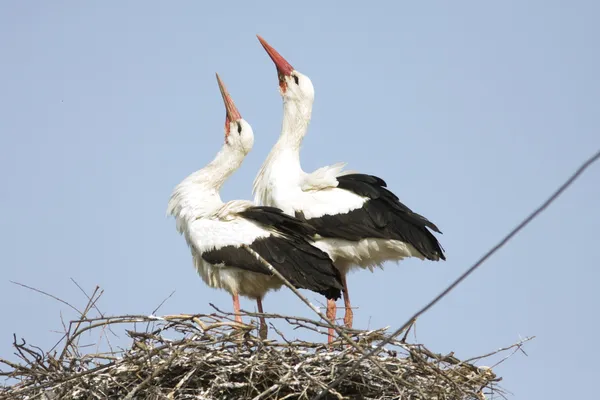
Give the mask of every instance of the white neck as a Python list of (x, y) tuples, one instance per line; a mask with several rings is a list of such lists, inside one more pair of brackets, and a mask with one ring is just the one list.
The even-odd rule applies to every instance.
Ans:
[(284, 188), (296, 185), (303, 173), (300, 162), (300, 148), (311, 118), (312, 108), (312, 102), (303, 102), (284, 99), (283, 106), (284, 110), (282, 128), (280, 137), (263, 164), (254, 182), (253, 189), (256, 204), (272, 205), (271, 197), (273, 189), (280, 188), (285, 191)]
[(175, 189), (169, 202), (168, 213), (177, 217), (188, 217), (195, 218), (209, 212), (213, 209), (222, 205), (219, 192), (225, 181), (239, 168), (245, 157), (245, 153), (234, 149), (228, 145), (224, 145), (213, 160), (206, 166), (200, 170), (193, 173), (184, 179)]
[(306, 102), (284, 100), (283, 105), (284, 110), (282, 128), (280, 136), (276, 146), (285, 148), (293, 151), (299, 154), (300, 149), (303, 139), (306, 134), (311, 119), (312, 109), (312, 104), (306, 104)]
[(281, 134), (277, 142), (271, 151), (263, 167), (276, 162), (284, 162), (289, 169), (296, 165), (299, 170), (301, 170), (300, 163), (300, 150), (303, 139), (307, 132), (311, 117), (312, 109), (312, 104), (298, 101), (284, 100), (283, 105), (283, 118)]
[(191, 175), (183, 181), (189, 180), (196, 184), (200, 184), (208, 189), (212, 189), (218, 192), (224, 183), (241, 165), (246, 155), (242, 151), (237, 150), (226, 144), (225, 144), (212, 161), (207, 166)]

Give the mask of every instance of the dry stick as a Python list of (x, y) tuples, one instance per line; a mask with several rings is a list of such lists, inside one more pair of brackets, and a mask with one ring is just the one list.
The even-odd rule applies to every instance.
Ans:
[(198, 368), (199, 367), (194, 367), (181, 379), (173, 389), (167, 396), (168, 399), (174, 399), (176, 392), (180, 390), (187, 382), (190, 378), (191, 376), (195, 374)]
[(353, 370), (363, 361), (367, 358), (371, 357), (377, 353), (387, 344), (402, 332), (415, 320), (427, 311), (450, 292), (488, 259), (498, 250), (502, 247), (542, 212), (562, 194), (587, 168), (600, 159), (600, 150), (587, 160), (540, 206), (536, 209), (515, 228), (465, 272), (461, 275), (450, 285), (442, 292), (426, 305), (418, 311), (411, 317), (397, 330), (391, 335), (380, 343), (372, 350), (355, 361), (353, 365), (345, 371), (322, 392), (312, 400), (318, 400), (328, 393), (330, 389), (334, 388)]
[(73, 335), (69, 339), (65, 347), (72, 344), (76, 338), (85, 332), (96, 328), (101, 326), (105, 326), (111, 324), (120, 324), (127, 323), (127, 324), (139, 322), (139, 323), (148, 322), (145, 319), (135, 316), (129, 319), (107, 319), (102, 322), (92, 324), (79, 330), (73, 332)]
[(124, 400), (129, 400), (133, 399), (137, 392), (149, 385), (150, 382), (155, 378), (164, 370), (170, 367), (174, 359), (179, 355), (177, 351), (174, 351), (170, 358), (166, 362), (166, 363), (156, 369), (143, 381), (131, 390), (124, 398)]
[[(96, 286), (84, 310), (80, 315), (79, 322), (78, 321), (71, 337), (67, 336), (66, 344), (64, 348), (59, 357), (59, 361), (62, 361), (64, 357), (68, 351), (69, 345), (73, 345), (74, 339), (78, 336), (77, 334), (82, 322), (87, 318), (87, 314), (95, 305), (95, 304), (102, 294), (103, 290), (98, 296), (98, 291), (100, 290), (100, 286)], [(70, 332), (71, 324), (69, 324), (69, 329), (68, 334)]]
[[(99, 288), (99, 286), (96, 286), (97, 289), (94, 292), (94, 294), (92, 294), (92, 297), (88, 296), (84, 289), (72, 278), (70, 278), (70, 279), (86, 297), (89, 300), (87, 301), (91, 301), (95, 294)], [(98, 313), (101, 317), (105, 316), (103, 314), (95, 304), (94, 303), (93, 307)], [(103, 289), (100, 294), (100, 297), (103, 293)]]
[[(359, 346), (344, 332), (324, 315), (315, 307), (278, 271), (255, 251), (247, 245), (243, 243), (242, 247), (248, 251), (252, 255), (272, 273), (276, 276), (289, 288), (310, 308), (321, 318), (327, 322), (330, 327), (331, 327), (353, 347), (362, 354), (366, 355), (365, 351)], [(376, 360), (372, 360), (377, 367), (385, 374), (392, 379), (392, 381), (395, 385), (395, 377), (386, 369), (381, 366)]]
[[(290, 323), (292, 323), (291, 320), (313, 324), (317, 327), (329, 328), (331, 325), (307, 318), (292, 316), (294, 317), (284, 315), (269, 313), (258, 313), (247, 311), (242, 309), (241, 311), (247, 316), (254, 317), (263, 316), (269, 319), (282, 319), (286, 320)], [(232, 313), (223, 311), (210, 302), (211, 307), (212, 307), (220, 313), (226, 316), (234, 314)], [(363, 331), (357, 329), (347, 328), (346, 327), (346, 331), (350, 331), (351, 333), (358, 334), (362, 333)]]
[(81, 314), (81, 311), (80, 311), (76, 308), (67, 302), (55, 296), (41, 290), (16, 282), (11, 280), (10, 282), (12, 283), (20, 286), (34, 291), (52, 298), (68, 306), (74, 310), (79, 314)]
[[(492, 369), (499, 365), (514, 355), (517, 351), (521, 351), (523, 354), (527, 356), (527, 353), (522, 349), (523, 343), (523, 341), (519, 342), (521, 343), (516, 344), (516, 346), (513, 352), (506, 356), (502, 359), (491, 366), (490, 369)], [(526, 341), (532, 338), (527, 338), (525, 341)]]
[[(83, 288), (72, 278), (69, 279), (75, 284), (88, 300), (90, 302), (92, 301), (97, 292), (100, 289), (98, 285), (90, 298)], [(96, 303), (104, 293), (104, 290), (100, 290), (100, 292), (97, 296), (97, 298), (93, 301), (92, 306), (98, 313), (102, 318), (104, 315), (99, 309), (96, 304)], [(104, 332), (102, 330), (101, 338), (103, 335), (106, 339), (108, 345), (111, 351), (113, 351), (108, 335), (104, 336)], [(108, 330), (114, 335), (117, 336), (116, 333), (111, 330), (110, 326), (108, 326)], [(100, 340), (99, 342), (98, 346), (100, 344)], [(65, 332), (67, 331), (65, 328)]]
[[(105, 333), (104, 328), (101, 331), (99, 339), (97, 344), (96, 351), (98, 354), (101, 343), (102, 338), (105, 338), (110, 350), (114, 353), (114, 351), (110, 342), (109, 336)], [(97, 290), (95, 290), (91, 298), (74, 278), (70, 278), (70, 279), (86, 297), (88, 301), (92, 301), (92, 299)], [(94, 301), (93, 307), (98, 313), (102, 317), (105, 315), (99, 310)], [(117, 336), (111, 329), (109, 325), (108, 327), (109, 332), (116, 336)], [(104, 291), (101, 290), (97, 300), (101, 297)], [(95, 287), (99, 290), (99, 285)], [(66, 328), (64, 332), (67, 332)]]
[[(62, 303), (66, 305), (75, 311), (81, 316), (82, 312), (72, 305), (66, 301), (46, 292), (15, 281), (9, 281), (12, 283), (17, 285), (31, 290), (41, 294), (45, 295)], [(68, 336), (68, 332), (66, 330), (64, 334), (61, 338), (56, 344), (50, 351), (54, 350), (63, 339)], [(62, 316), (61, 319), (62, 322)]]
[(506, 347), (501, 348), (497, 350), (478, 357), (473, 357), (469, 359), (460, 362), (459, 364), (467, 364), (485, 358), (489, 357), (508, 350), (512, 349), (516, 347), (518, 351), (526, 342), (534, 339), (537, 336), (531, 336), (523, 339), (516, 343)]
[[(173, 290), (170, 295), (163, 299), (159, 305), (152, 311), (151, 315), (155, 315), (158, 310), (163, 306), (163, 304), (171, 298), (175, 292), (175, 290)], [(151, 327), (154, 328), (155, 324), (154, 322), (149, 322), (146, 326), (146, 332), (148, 332), (148, 331)]]
[(165, 303), (167, 301), (173, 296), (176, 291), (174, 289), (170, 294), (169, 296), (168, 296), (164, 299), (162, 301), (152, 312), (152, 315), (154, 315)]

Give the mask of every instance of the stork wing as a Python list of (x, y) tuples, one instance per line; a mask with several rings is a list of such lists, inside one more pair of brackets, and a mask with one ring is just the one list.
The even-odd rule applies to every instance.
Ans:
[(222, 211), (211, 218), (197, 219), (190, 224), (186, 237), (190, 246), (204, 260), (216, 266), (223, 266), (234, 267), (257, 273), (271, 275), (270, 271), (244, 249), (242, 245), (250, 246), (256, 242), (271, 235), (269, 231), (237, 215)]
[(399, 199), (394, 193), (387, 189), (387, 183), (382, 179), (373, 175), (359, 174), (349, 174), (339, 178), (339, 187), (348, 190), (372, 200), (381, 199), (385, 201), (389, 208), (401, 213), (404, 215), (408, 222), (417, 225), (425, 226), (436, 232), (441, 233), (437, 226), (423, 216), (414, 212), (408, 207), (399, 201)]
[[(397, 240), (413, 245), (424, 257), (432, 260), (445, 259), (443, 249), (435, 237), (428, 229), (441, 233), (436, 225), (421, 215), (414, 212), (400, 201), (396, 195), (387, 189), (385, 181), (375, 176), (362, 174), (348, 174), (337, 178), (338, 184), (336, 189), (331, 190), (329, 194), (331, 201), (327, 203), (332, 208), (337, 207), (337, 212), (323, 212), (323, 205), (317, 213), (312, 209), (308, 209), (309, 213), (296, 211), (296, 216), (304, 220), (316, 228), (318, 234), (324, 237), (356, 241), (367, 238), (373, 238)], [(355, 195), (365, 200), (360, 207), (348, 207), (342, 200), (342, 192)], [(315, 202), (316, 206), (323, 203)]]
[(205, 218), (194, 221), (190, 227), (190, 241), (202, 259), (216, 266), (231, 267), (262, 274), (271, 275), (270, 271), (241, 245), (247, 245), (255, 251), (296, 287), (311, 290), (324, 295), (328, 298), (340, 298), (342, 286), (340, 274), (327, 254), (310, 244), (310, 239), (315, 230), (309, 225), (272, 207), (253, 207), (249, 202), (235, 201), (227, 203), (210, 219)]
[(334, 266), (328, 254), (311, 244), (312, 237), (316, 232), (312, 226), (292, 216), (286, 214), (281, 210), (275, 207), (257, 206), (238, 213), (246, 219), (257, 223), (273, 233), (270, 237), (255, 241), (250, 247), (258, 253), (296, 287), (310, 290), (324, 295), (329, 299), (338, 299), (341, 295), (342, 284), (340, 272)]

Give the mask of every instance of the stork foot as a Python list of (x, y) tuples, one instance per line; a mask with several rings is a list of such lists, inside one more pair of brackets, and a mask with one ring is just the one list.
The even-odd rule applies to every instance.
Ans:
[[(336, 322), (336, 310), (337, 312), (335, 300), (332, 300), (328, 299), (327, 303), (327, 307), (326, 316), (334, 325)], [(335, 331), (332, 327), (328, 328), (328, 343), (330, 346), (334, 339), (334, 335)]]
[(347, 328), (352, 328), (353, 324), (353, 313), (347, 285), (346, 275), (342, 275), (343, 294), (345, 309), (344, 323)]
[(232, 295), (234, 312), (235, 316), (235, 321), (239, 323), (243, 323), (242, 320), (240, 313), (240, 307), (239, 296), (237, 293)]
[(352, 328), (353, 324), (353, 312), (351, 308), (346, 308), (346, 311), (344, 319), (345, 326), (348, 328)]

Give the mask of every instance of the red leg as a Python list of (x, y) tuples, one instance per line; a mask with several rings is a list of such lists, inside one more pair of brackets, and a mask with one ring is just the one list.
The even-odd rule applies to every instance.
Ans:
[[(259, 319), (260, 323), (259, 332), (260, 338), (264, 340), (267, 339), (268, 332), (268, 328), (264, 317), (260, 315)], [(262, 300), (259, 296), (259, 298), (257, 298), (257, 305), (259, 313), (263, 314), (264, 313), (262, 305)]]
[(242, 323), (242, 319), (240, 313), (240, 306), (239, 297), (237, 293), (233, 295), (232, 294), (233, 300), (233, 305), (235, 317), (236, 322)]
[[(335, 300), (331, 299), (327, 299), (327, 308), (326, 315), (329, 320), (334, 324), (336, 323), (336, 304)], [(328, 343), (330, 344), (333, 340), (335, 330), (333, 328), (329, 328), (328, 331)]]
[(345, 313), (344, 322), (346, 327), (348, 328), (352, 328), (353, 322), (353, 312), (351, 306), (348, 290), (346, 278), (346, 274), (342, 276), (343, 293), (345, 308)]

